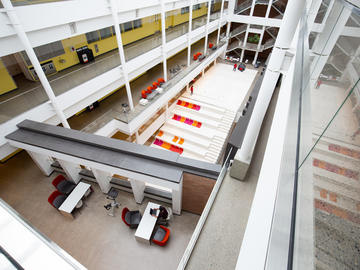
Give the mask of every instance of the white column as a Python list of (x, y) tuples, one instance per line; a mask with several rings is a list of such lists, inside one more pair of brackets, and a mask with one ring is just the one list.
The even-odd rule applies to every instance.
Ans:
[(289, 48), (305, 5), (305, 1), (289, 0), (287, 6), (281, 25), (274, 48), (269, 61), (268, 67), (265, 73), (254, 108), (252, 115), (247, 128), (241, 148), (239, 154), (240, 159), (246, 163), (250, 163), (252, 151), (259, 133), (263, 119), (267, 110), (270, 101), (277, 81), (280, 75), (279, 71), (282, 64), (287, 49)]
[[(245, 51), (245, 48), (247, 44), (248, 34), (249, 34), (250, 24), (248, 24), (247, 27), (243, 43), (243, 47), (244, 47), (241, 52), (240, 62), (244, 61), (243, 60), (244, 55)], [(253, 16), (254, 9), (256, 0), (253, 0), (252, 3), (249, 16)]]
[(135, 133), (136, 139), (136, 143), (139, 143), (139, 133), (137, 130)]
[[(261, 31), (260, 37), (255, 55), (253, 62), (253, 65), (255, 65), (257, 60), (260, 49), (264, 35), (265, 29), (267, 27), (263, 26), (262, 29), (262, 33)], [(270, 0), (268, 4), (267, 10), (266, 11), (265, 18), (268, 18), (271, 10), (271, 5), (272, 7), (273, 0)]]
[(216, 45), (220, 44), (219, 43), (220, 35), (221, 24), (223, 16), (224, 2), (224, 0), (222, 0), (220, 13), (220, 17), (218, 27), (217, 40)]
[(54, 170), (52, 166), (51, 167), (52, 161), (51, 157), (43, 155), (43, 154), (36, 153), (31, 151), (27, 151), (27, 152), (31, 158), (32, 158), (35, 163), (43, 173), (44, 175), (49, 176)]
[[(230, 38), (230, 31), (231, 27), (231, 23), (230, 20), (227, 24), (226, 35), (226, 47), (228, 47)], [(224, 50), (223, 57), (224, 59), (226, 55), (226, 50)]]
[(211, 4), (211, 0), (209, 0), (208, 3), (208, 9), (207, 18), (207, 22), (205, 26), (205, 37), (204, 52), (204, 56), (206, 55), (207, 51), (208, 43), (207, 45), (208, 41), (208, 30), (210, 19)]
[(145, 184), (145, 182), (140, 181), (133, 179), (129, 179), (131, 184), (131, 185), (135, 200), (138, 204), (141, 204), (143, 200), (144, 196)]
[(348, 19), (351, 14), (351, 10), (345, 6), (340, 1), (336, 1), (334, 4), (327, 21), (326, 21), (324, 29), (317, 37), (315, 41), (312, 49), (315, 56), (311, 64), (311, 69), (310, 67), (311, 74), (311, 78), (313, 84), (317, 80), (320, 74), (328, 60), (330, 54), (343, 30), (346, 23)]
[[(313, 0), (311, 3), (307, 13), (308, 13), (308, 21), (307, 19), (308, 29), (311, 29), (312, 29), (315, 19), (317, 15), (322, 2), (322, 0)], [(310, 34), (310, 30), (309, 31)]]
[(163, 66), (164, 80), (166, 81), (168, 80), (167, 75), (167, 62), (166, 43), (166, 32), (165, 27), (166, 23), (165, 14), (165, 5), (164, 0), (160, 0), (161, 6), (161, 25), (162, 43), (162, 50)]
[(187, 66), (190, 66), (191, 60), (191, 43), (192, 29), (192, 25), (193, 7), (193, 0), (190, 0), (189, 13), (189, 21), (188, 38), (188, 47), (187, 62)]
[(179, 188), (178, 190), (172, 189), (172, 207), (173, 213), (179, 215), (181, 214), (182, 204), (182, 190), (183, 180), (181, 179), (179, 184), (178, 187)]
[(170, 114), (169, 107), (168, 108), (168, 103), (166, 103), (165, 110), (166, 119), (169, 118)]
[(70, 128), (70, 127), (64, 114), (57, 102), (56, 98), (53, 91), (41, 66), (39, 62), (27, 36), (22, 26), (14, 8), (9, 0), (1, 0), (10, 21), (18, 37), (23, 45), (28, 57), (30, 60), (34, 68), (45, 91), (54, 109), (62, 124), (66, 128)]
[(77, 164), (75, 164), (71, 162), (59, 159), (57, 159), (57, 160), (63, 169), (68, 179), (74, 181), (72, 182), (77, 183), (80, 181), (81, 177), (79, 174), (80, 170), (81, 172), (81, 167)]
[(103, 171), (102, 170), (94, 169), (93, 168), (91, 169), (97, 182), (99, 185), (102, 192), (106, 194), (107, 193), (108, 193), (111, 187), (111, 186), (110, 182), (112, 177), (112, 173)]
[(129, 106), (130, 110), (134, 110), (134, 108), (131, 90), (129, 82), (127, 67), (126, 61), (125, 58), (123, 46), (121, 33), (119, 24), (118, 13), (118, 8), (117, 4), (118, 2), (114, 0), (110, 0), (110, 3), (111, 9), (114, 25), (118, 47), (119, 54), (120, 58), (122, 71), (124, 78), (125, 82), (125, 86), (127, 94)]

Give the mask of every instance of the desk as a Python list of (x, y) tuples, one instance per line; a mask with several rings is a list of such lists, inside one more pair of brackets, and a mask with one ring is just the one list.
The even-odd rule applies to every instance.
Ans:
[(136, 240), (140, 242), (144, 242), (145, 243), (150, 244), (150, 239), (153, 231), (156, 224), (157, 218), (150, 215), (150, 208), (158, 208), (161, 206), (160, 205), (150, 202), (149, 202), (144, 212), (140, 223), (136, 231), (135, 236)]
[(61, 213), (72, 218), (73, 218), (72, 213), (72, 212), (77, 204), (82, 198), (85, 194), (88, 189), (90, 189), (91, 185), (86, 183), (80, 182), (70, 194), (62, 204), (59, 209)]

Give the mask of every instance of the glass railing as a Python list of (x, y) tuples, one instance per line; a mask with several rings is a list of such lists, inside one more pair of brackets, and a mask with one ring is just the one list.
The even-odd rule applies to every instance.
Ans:
[[(360, 13), (358, 9), (340, 0), (335, 1), (325, 22), (324, 30), (316, 35), (316, 39), (306, 28), (306, 24), (303, 25), (305, 35), (300, 37), (299, 41), (301, 50), (296, 53), (301, 55), (296, 64), (299, 72), (295, 73), (297, 85), (292, 86), (301, 88), (299, 107), (295, 108), (299, 113), (297, 163), (293, 211), (292, 236), (294, 241), (291, 247), (291, 257), (293, 269), (359, 269), (360, 263), (360, 184), (360, 102), (359, 51), (360, 37), (342, 36), (342, 31), (349, 18)], [(312, 49), (310, 54), (309, 43)], [(302, 20), (306, 22), (307, 16)], [(329, 2), (324, 0), (325, 5)]]

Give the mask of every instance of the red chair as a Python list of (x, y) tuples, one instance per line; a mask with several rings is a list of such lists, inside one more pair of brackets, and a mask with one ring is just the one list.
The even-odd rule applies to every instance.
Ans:
[(65, 200), (67, 197), (60, 192), (61, 191), (56, 190), (49, 196), (48, 201), (54, 208), (58, 209)]
[(71, 193), (76, 186), (76, 184), (72, 182), (67, 180), (63, 175), (58, 175), (52, 182), (52, 183), (57, 190), (61, 192), (60, 193), (67, 195)]
[(166, 82), (165, 81), (163, 78), (158, 78), (158, 80), (157, 80), (160, 85)]
[(141, 93), (142, 98), (145, 99), (147, 98), (147, 95), (145, 90), (142, 90)]
[(122, 211), (122, 219), (125, 224), (131, 228), (137, 228), (140, 222), (142, 217), (139, 211), (131, 211), (126, 207), (124, 207)]
[(198, 59), (198, 55), (196, 54), (194, 54), (193, 59), (193, 60), (197, 60)]
[(157, 89), (159, 87), (159, 83), (157, 82), (153, 82), (152, 86), (153, 84), (153, 90)]
[(147, 94), (151, 94), (153, 89), (152, 86), (148, 86), (146, 92)]
[(152, 242), (160, 246), (165, 246), (168, 240), (170, 235), (170, 231), (167, 227), (160, 225), (160, 226), (157, 230), (152, 240)]
[(211, 49), (213, 47), (213, 43), (209, 43), (209, 48)]

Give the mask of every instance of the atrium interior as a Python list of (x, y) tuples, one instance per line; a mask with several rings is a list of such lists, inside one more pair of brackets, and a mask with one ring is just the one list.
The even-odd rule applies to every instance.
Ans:
[(359, 269), (360, 263), (360, 0), (150, 0), (146, 1), (94, 0), (0, 0), (0, 269), (196, 269), (311, 269), (318, 270)]

